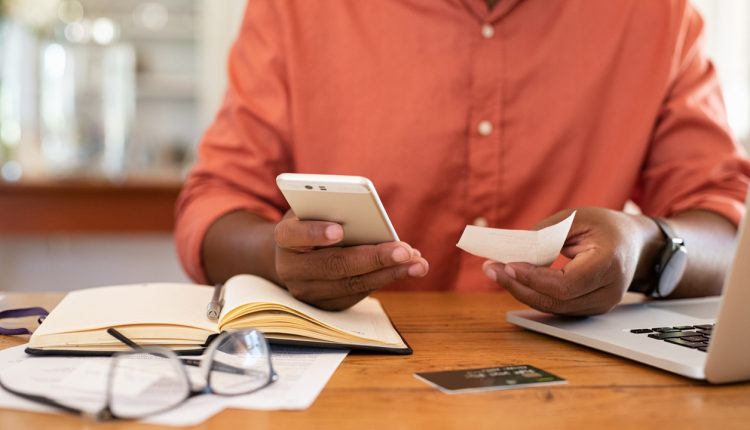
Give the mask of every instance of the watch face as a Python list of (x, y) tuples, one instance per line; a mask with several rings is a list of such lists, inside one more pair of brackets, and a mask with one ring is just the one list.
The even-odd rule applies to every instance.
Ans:
[(660, 277), (658, 287), (656, 292), (659, 297), (667, 297), (673, 292), (681, 280), (687, 265), (687, 249), (680, 244), (671, 255), (664, 267)]

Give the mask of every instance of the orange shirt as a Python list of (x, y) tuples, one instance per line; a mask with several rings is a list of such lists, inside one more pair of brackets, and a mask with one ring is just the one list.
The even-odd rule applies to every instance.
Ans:
[(527, 228), (563, 208), (593, 206), (620, 209), (631, 198), (646, 214), (664, 216), (695, 207), (715, 211), (737, 223), (742, 215), (750, 167), (728, 129), (715, 71), (700, 45), (703, 24), (697, 12), (684, 1), (598, 0), (502, 0), (489, 12), (485, 0), (316, 1), (252, 0), (229, 59), (229, 86), (224, 104), (201, 144), (197, 161), (178, 202), (176, 236), (179, 255), (190, 276), (205, 282), (199, 248), (209, 224), (228, 212), (244, 208), (276, 222), (289, 207), (275, 185), (275, 175), (284, 172), (362, 175), (372, 179), (400, 237), (420, 250), (432, 265), (426, 278), (405, 281), (391, 288), (485, 290), (499, 288), (485, 278), (480, 268), (482, 260), (464, 253), (455, 246), (466, 224), (486, 222), (490, 227)]

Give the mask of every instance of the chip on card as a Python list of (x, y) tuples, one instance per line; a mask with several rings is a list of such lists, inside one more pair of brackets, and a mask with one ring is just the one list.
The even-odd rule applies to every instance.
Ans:
[(415, 377), (437, 388), (446, 393), (456, 393), (488, 391), (539, 386), (565, 384), (565, 380), (555, 375), (530, 365), (512, 365), (510, 366), (454, 370), (434, 372), (425, 372), (415, 373)]

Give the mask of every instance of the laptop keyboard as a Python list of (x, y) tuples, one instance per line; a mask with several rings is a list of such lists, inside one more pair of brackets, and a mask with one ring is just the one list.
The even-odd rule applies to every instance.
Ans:
[(674, 344), (706, 352), (708, 347), (714, 325), (712, 324), (705, 324), (703, 325), (692, 325), (665, 327), (631, 329), (629, 332), (640, 335), (647, 334), (648, 337), (657, 340), (662, 340)]

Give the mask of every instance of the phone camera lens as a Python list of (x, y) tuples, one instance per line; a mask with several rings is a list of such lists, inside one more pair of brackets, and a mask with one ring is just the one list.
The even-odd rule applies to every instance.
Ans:
[(305, 185), (305, 188), (309, 190), (312, 190), (313, 188), (313, 186), (309, 185)]

